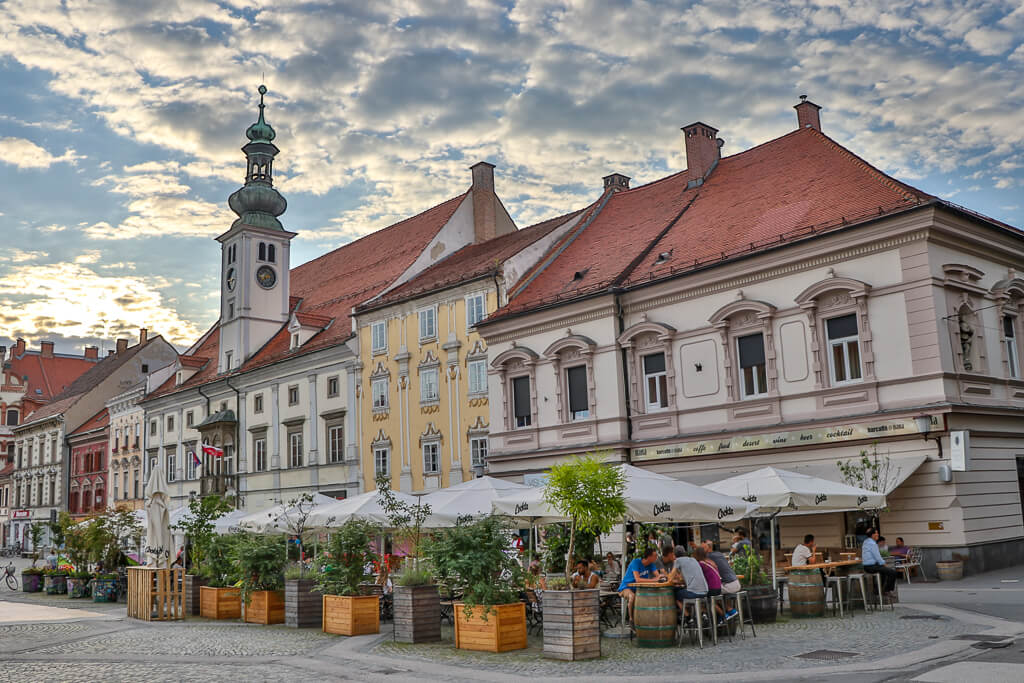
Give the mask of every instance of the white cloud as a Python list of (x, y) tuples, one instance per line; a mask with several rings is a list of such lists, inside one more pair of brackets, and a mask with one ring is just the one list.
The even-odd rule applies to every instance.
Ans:
[(21, 169), (45, 169), (56, 163), (68, 163), (73, 164), (84, 157), (76, 154), (74, 150), (69, 148), (63, 154), (56, 156), (29, 140), (21, 138), (8, 137), (0, 139), (0, 161), (13, 165)]

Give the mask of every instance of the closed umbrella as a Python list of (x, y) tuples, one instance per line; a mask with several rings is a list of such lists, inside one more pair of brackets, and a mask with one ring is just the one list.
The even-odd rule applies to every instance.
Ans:
[[(864, 508), (873, 509), (885, 507), (885, 495), (880, 493), (822, 478), (770, 467), (766, 467), (709, 484), (706, 488), (724, 494), (738, 497), (761, 505), (758, 514), (772, 518), (780, 514), (847, 511)], [(773, 587), (777, 585), (775, 554), (775, 522), (770, 524), (772, 577)]]
[(159, 568), (169, 568), (173, 549), (173, 541), (170, 527), (169, 500), (167, 483), (163, 468), (155, 467), (152, 471), (145, 490), (146, 499), (146, 523), (147, 533), (145, 550), (148, 565)]
[(478, 517), (491, 514), (494, 501), (502, 497), (531, 490), (530, 487), (494, 477), (484, 476), (432, 492), (422, 497), (422, 503), (430, 505), (431, 513), (424, 525), (431, 528), (455, 525), (459, 518), (468, 517)]

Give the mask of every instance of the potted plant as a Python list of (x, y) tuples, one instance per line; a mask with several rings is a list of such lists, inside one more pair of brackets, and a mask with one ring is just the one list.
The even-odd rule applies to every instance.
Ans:
[(91, 581), (93, 602), (116, 602), (118, 589), (118, 574), (109, 572), (99, 572), (94, 574)]
[(125, 566), (126, 560), (121, 548), (122, 542), (138, 538), (142, 533), (142, 526), (132, 511), (124, 510), (109, 510), (85, 524), (85, 544), (89, 550), (89, 557), (101, 568), (92, 582), (94, 602), (117, 602), (119, 578), (117, 568)]
[(322, 594), (316, 590), (315, 581), (315, 574), (300, 563), (287, 566), (284, 572), (284, 602), (285, 626), (292, 628), (300, 628), (322, 626), (323, 605)]
[(351, 519), (332, 534), (325, 551), (317, 560), (318, 572), (316, 578), (317, 589), (323, 594), (322, 629), (326, 633), (350, 636), (379, 633), (380, 599), (378, 595), (363, 595), (360, 586), (366, 576), (366, 567), (379, 559), (372, 549), (372, 542), (380, 531), (378, 526), (362, 519)]
[(775, 623), (778, 609), (777, 593), (763, 568), (762, 556), (747, 545), (743, 545), (741, 554), (733, 560), (733, 569), (738, 576), (743, 576), (740, 580), (743, 588), (748, 594), (752, 620), (756, 623)]
[(44, 588), (47, 595), (68, 594), (67, 582), (68, 574), (66, 569), (56, 568), (44, 569)]
[(90, 597), (90, 581), (93, 575), (87, 571), (75, 569), (69, 572), (66, 582), (68, 596), (73, 599), (82, 598)]
[(228, 501), (217, 495), (190, 498), (188, 505), (188, 511), (178, 523), (172, 525), (172, 529), (182, 532), (186, 537), (187, 549), (186, 558), (189, 570), (185, 577), (185, 614), (189, 616), (198, 616), (200, 611), (200, 588), (205, 582), (202, 571), (208, 547), (215, 535), (214, 522), (232, 508)]
[(284, 623), (285, 619), (284, 588), (284, 568), (287, 563), (286, 551), (286, 540), (283, 535), (241, 534), (233, 546), (233, 556), (241, 577), (239, 584), (242, 600), (245, 606), (244, 622), (266, 625)]
[[(547, 580), (549, 590), (544, 592), (544, 655), (549, 658), (575, 660), (600, 657), (600, 618), (599, 589), (569, 590), (577, 537), (581, 533), (589, 535), (609, 533), (613, 525), (622, 520), (626, 512), (624, 496), (625, 480), (622, 469), (608, 466), (596, 454), (573, 458), (550, 469), (544, 498), (570, 520), (568, 547), (564, 581)], [(591, 541), (588, 553), (594, 549)], [(565, 588), (557, 589), (556, 584)]]
[(21, 574), (22, 580), (22, 588), (23, 592), (30, 593), (42, 591), (43, 585), (43, 568), (32, 566), (23, 570)]
[(396, 641), (411, 643), (441, 641), (440, 622), (440, 597), (437, 585), (429, 569), (423, 566), (420, 557), (422, 549), (422, 525), (431, 513), (430, 504), (421, 504), (419, 498), (415, 505), (397, 499), (392, 490), (390, 477), (379, 475), (376, 480), (379, 503), (385, 512), (396, 540), (407, 547), (408, 554), (395, 581), (393, 591), (394, 637)]
[(455, 642), (457, 648), (498, 652), (526, 648), (526, 625), (525, 604), (517, 599), (523, 576), (522, 568), (512, 554), (507, 552), (511, 544), (511, 531), (501, 518), (491, 516), (475, 521), (460, 520), (456, 526), (438, 530), (425, 544), (425, 556), (434, 568), (439, 581), (463, 587), (463, 600), (454, 604)]
[(237, 533), (211, 537), (206, 546), (206, 554), (201, 570), (206, 583), (200, 587), (200, 616), (217, 620), (241, 618), (241, 592), (237, 585), (239, 581), (238, 569), (232, 549), (238, 539)]

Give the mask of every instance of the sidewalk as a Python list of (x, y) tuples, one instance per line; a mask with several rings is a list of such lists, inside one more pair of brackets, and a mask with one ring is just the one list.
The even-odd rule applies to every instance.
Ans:
[(967, 577), (958, 581), (936, 581), (933, 575), (930, 582), (924, 583), (917, 579), (909, 585), (902, 579), (899, 585), (901, 602), (908, 605), (928, 604), (953, 606), (959, 609), (1012, 620), (1024, 619), (1024, 565)]

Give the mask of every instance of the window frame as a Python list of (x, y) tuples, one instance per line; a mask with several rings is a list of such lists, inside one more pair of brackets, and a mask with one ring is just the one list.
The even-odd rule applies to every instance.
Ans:
[[(668, 390), (668, 375), (667, 356), (664, 351), (658, 350), (645, 354), (641, 354), (639, 359), (643, 373), (643, 394), (646, 413), (662, 412), (669, 409)], [(661, 356), (664, 369), (653, 372), (648, 372), (646, 364), (647, 357)], [(652, 402), (650, 392), (652, 379), (655, 379), (656, 401)]]
[(1002, 331), (1003, 343), (1007, 359), (1007, 374), (1010, 379), (1021, 379), (1020, 357), (1017, 331), (1018, 317), (1004, 313), (1003, 316), (1003, 327)]
[(327, 377), (326, 384), (326, 398), (335, 398), (339, 396), (340, 392), (340, 379), (338, 375)]
[[(371, 410), (378, 412), (387, 412), (389, 409), (389, 382), (387, 377), (377, 377), (371, 379)], [(380, 388), (380, 396), (382, 400), (379, 404), (377, 400), (378, 390)]]
[[(589, 385), (589, 367), (585, 362), (564, 367), (562, 373), (564, 376), (566, 391), (566, 413), (568, 421), (572, 422), (590, 419), (592, 415), (591, 408), (591, 393)], [(583, 388), (584, 394), (582, 398), (586, 408), (581, 411), (572, 411), (573, 399), (571, 373), (582, 370), (583, 376)]]
[[(418, 336), (418, 340), (420, 344), (427, 342), (432, 342), (438, 340), (438, 323), (437, 318), (438, 316), (437, 305), (422, 308), (417, 310)], [(429, 313), (432, 326), (432, 333), (424, 335), (424, 316)]]
[[(473, 436), (469, 438), (470, 446), (470, 463), (471, 467), (482, 466), (486, 466), (486, 463), (489, 450), (489, 441), (487, 436)], [(478, 457), (482, 451), (482, 458)], [(482, 443), (482, 448), (480, 447)]]
[[(377, 355), (386, 354), (388, 350), (387, 320), (374, 321), (370, 326), (371, 330), (371, 355)], [(378, 337), (378, 330), (381, 334), (382, 344), (377, 346)]]
[[(375, 477), (379, 475), (390, 476), (390, 448), (387, 446), (373, 446), (374, 470)], [(380, 466), (382, 454), (384, 466), (382, 470)]]
[(267, 435), (264, 433), (253, 436), (253, 472), (267, 472)]
[(303, 430), (300, 428), (287, 431), (289, 463), (289, 469), (304, 467), (304, 453)]
[[(420, 391), (420, 404), (432, 404), (440, 402), (440, 374), (439, 367), (427, 367), (419, 369)], [(429, 388), (433, 388), (433, 394), (427, 393)]]
[(345, 458), (344, 425), (339, 422), (332, 424), (328, 424), (326, 428), (327, 460), (328, 464), (335, 464), (344, 462)]
[[(487, 366), (487, 362), (485, 358), (483, 359), (477, 359), (467, 360), (467, 391), (469, 396), (478, 396), (487, 395), (488, 391)], [(474, 389), (474, 368), (479, 368), (478, 372), (481, 385)]]
[[(733, 340), (736, 357), (736, 366), (739, 389), (738, 395), (741, 400), (747, 400), (763, 398), (769, 393), (767, 346), (765, 335), (760, 329), (734, 335)], [(761, 338), (761, 349), (762, 363), (751, 366), (751, 368), (761, 368), (760, 372), (753, 372), (750, 376), (755, 389), (751, 392), (747, 392), (746, 370), (750, 368), (743, 368), (743, 356), (740, 341), (749, 338), (757, 336)]]
[[(474, 292), (476, 293), (467, 294), (465, 298), (465, 309), (466, 327), (467, 331), (472, 331), (481, 322), (485, 319), (487, 314), (486, 307), (487, 292)], [(475, 317), (475, 320), (471, 320), (470, 312), (476, 309), (476, 303), (470, 302), (479, 302), (479, 317)]]
[[(842, 386), (861, 383), (864, 379), (863, 354), (860, 338), (859, 321), (856, 312), (850, 312), (823, 318), (823, 329), (826, 345), (825, 349), (828, 356), (829, 377), (831, 386)], [(844, 318), (853, 318), (856, 329), (856, 334), (833, 339), (830, 335), (828, 322)], [(838, 347), (842, 351), (845, 379), (837, 379), (835, 351)], [(851, 342), (855, 344), (857, 351), (856, 368), (858, 377), (853, 377), (851, 372), (852, 366), (849, 348)]]
[[(531, 428), (533, 420), (532, 399), (534, 385), (534, 381), (532, 376), (528, 374), (518, 374), (509, 378), (511, 400), (510, 401), (511, 407), (510, 416), (513, 429), (522, 429)], [(517, 402), (517, 381), (526, 380), (527, 404), (528, 410), (525, 415), (518, 414), (516, 406)], [(521, 423), (521, 417), (525, 419)]]
[(264, 410), (264, 400), (263, 393), (261, 392), (254, 395), (253, 402), (253, 414), (262, 414)]
[[(441, 474), (441, 444), (439, 440), (431, 440), (422, 442), (421, 451), (423, 458), (423, 473), (425, 476)], [(428, 448), (432, 451), (433, 469), (427, 469)]]
[(171, 450), (165, 452), (165, 458), (166, 474), (168, 483), (172, 483), (176, 481), (176, 451), (169, 451)]
[(287, 406), (297, 406), (300, 402), (300, 398), (299, 385), (295, 384), (287, 387)]

